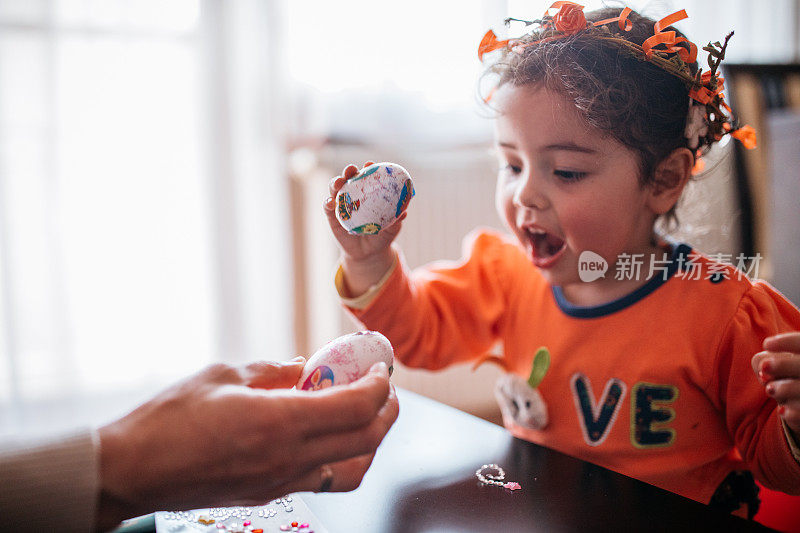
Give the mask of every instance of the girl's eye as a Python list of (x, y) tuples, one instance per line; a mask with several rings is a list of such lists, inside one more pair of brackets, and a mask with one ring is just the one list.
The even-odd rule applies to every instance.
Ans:
[(522, 171), (521, 167), (509, 164), (506, 164), (502, 169), (503, 171), (508, 172), (514, 174), (518, 174)]
[(554, 170), (554, 174), (558, 177), (564, 181), (578, 181), (586, 176), (588, 174), (585, 172), (574, 171), (562, 170)]

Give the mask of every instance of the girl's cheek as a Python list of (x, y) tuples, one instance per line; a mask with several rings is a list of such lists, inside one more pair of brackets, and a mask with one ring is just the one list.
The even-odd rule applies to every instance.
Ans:
[(590, 205), (576, 205), (561, 210), (560, 219), (563, 230), (578, 253), (589, 250), (604, 256), (603, 252), (610, 240), (615, 234), (612, 214), (598, 211), (595, 204), (594, 208)]
[(607, 223), (607, 214), (597, 212), (596, 206), (583, 202), (573, 202), (562, 205), (559, 215), (563, 229), (575, 234), (575, 236), (595, 233), (598, 228), (605, 227)]

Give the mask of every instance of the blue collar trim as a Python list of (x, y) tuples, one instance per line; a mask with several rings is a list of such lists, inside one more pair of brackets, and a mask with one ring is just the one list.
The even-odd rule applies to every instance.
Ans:
[(634, 304), (653, 292), (668, 281), (679, 269), (683, 270), (688, 262), (688, 257), (692, 250), (689, 245), (682, 243), (667, 242), (672, 249), (670, 262), (667, 266), (667, 275), (657, 274), (645, 284), (629, 294), (607, 303), (596, 306), (578, 306), (571, 303), (566, 299), (560, 286), (553, 286), (552, 291), (557, 305), (565, 314), (577, 318), (593, 318), (608, 315), (621, 310)]

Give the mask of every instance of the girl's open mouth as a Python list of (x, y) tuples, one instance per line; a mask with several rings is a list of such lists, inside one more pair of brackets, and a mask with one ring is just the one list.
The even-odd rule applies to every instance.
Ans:
[(531, 244), (532, 258), (534, 265), (540, 268), (546, 268), (554, 264), (566, 249), (566, 241), (557, 236), (538, 228), (527, 228), (526, 231)]

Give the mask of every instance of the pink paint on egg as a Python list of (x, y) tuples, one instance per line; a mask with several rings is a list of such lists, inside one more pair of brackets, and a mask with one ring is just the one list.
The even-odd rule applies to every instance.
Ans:
[(297, 388), (303, 390), (318, 390), (331, 386), (350, 383), (365, 375), (374, 364), (382, 361), (391, 369), (393, 362), (393, 352), (390, 342), (382, 334), (372, 331), (364, 331), (339, 337), (328, 343), (312, 355), (308, 360), (297, 384)]

